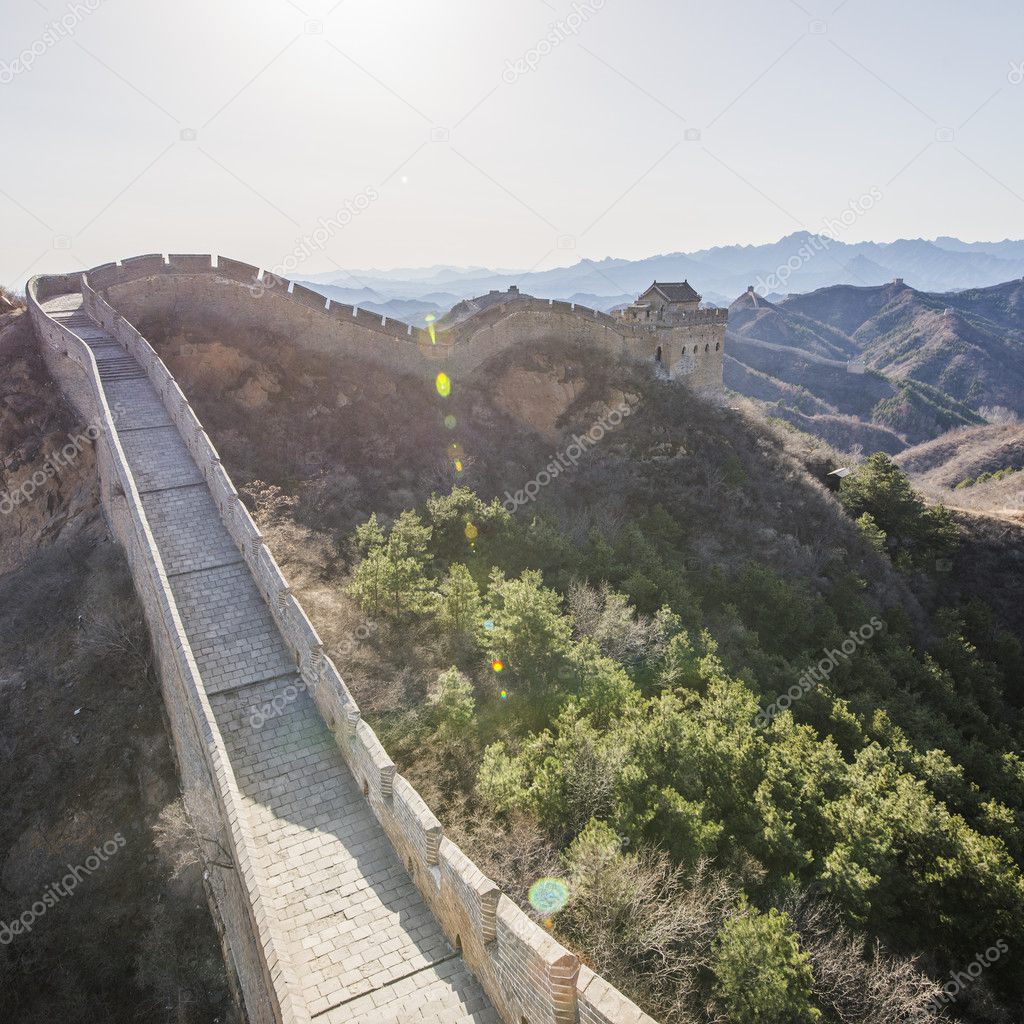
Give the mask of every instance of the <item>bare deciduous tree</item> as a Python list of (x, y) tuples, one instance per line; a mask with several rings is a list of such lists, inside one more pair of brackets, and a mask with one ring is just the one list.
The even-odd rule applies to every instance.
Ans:
[(577, 635), (593, 638), (605, 656), (627, 665), (659, 655), (663, 650), (672, 631), (671, 626), (660, 613), (654, 617), (639, 615), (624, 595), (616, 592), (606, 582), (597, 588), (575, 581), (569, 588), (569, 610), (572, 615)]
[(802, 948), (810, 955), (814, 976), (815, 995), (841, 1024), (922, 1024), (939, 1019), (937, 999), (941, 993), (941, 987), (918, 967), (916, 958), (904, 958), (888, 955), (878, 942), (870, 945), (865, 936), (855, 935), (845, 928), (832, 908), (805, 894), (790, 901), (786, 908), (798, 931)]
[(715, 871), (709, 861), (701, 859), (690, 873), (672, 864), (663, 852), (646, 849), (627, 855), (600, 844), (576, 846), (571, 859), (571, 899), (559, 918), (560, 929), (584, 945), (594, 968), (667, 1024), (685, 1024), (716, 1019), (715, 1010), (707, 1005), (702, 990), (702, 977), (712, 962), (714, 941), (738, 897), (738, 883), (724, 872)]
[(154, 829), (156, 844), (170, 864), (173, 877), (178, 877), (190, 867), (207, 864), (230, 870), (235, 868), (233, 858), (220, 837), (219, 816), (211, 796), (193, 791), (169, 804), (161, 811)]

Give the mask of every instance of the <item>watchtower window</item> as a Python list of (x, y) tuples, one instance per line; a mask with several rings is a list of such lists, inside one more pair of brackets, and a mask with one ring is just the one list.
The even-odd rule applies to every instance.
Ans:
[(658, 364), (662, 362), (662, 346), (657, 346), (655, 354), (655, 360)]
[(705, 351), (706, 353), (710, 351), (710, 347), (709, 344), (706, 344), (705, 347)]

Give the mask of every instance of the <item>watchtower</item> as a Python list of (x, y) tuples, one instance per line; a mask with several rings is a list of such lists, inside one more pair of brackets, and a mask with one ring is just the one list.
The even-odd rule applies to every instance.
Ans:
[(649, 340), (640, 345), (639, 355), (652, 358), (664, 375), (670, 378), (686, 378), (695, 389), (707, 393), (721, 393), (725, 335), (728, 311), (724, 309), (700, 309), (701, 297), (686, 280), (679, 282), (655, 282), (621, 313), (622, 320), (639, 331), (642, 337)]

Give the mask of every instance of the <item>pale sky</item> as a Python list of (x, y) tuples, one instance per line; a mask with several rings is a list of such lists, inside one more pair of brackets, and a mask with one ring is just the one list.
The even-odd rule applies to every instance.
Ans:
[[(1014, 0), (715, 0), (699, 3), (663, 0), (261, 0), (0, 0), (0, 100), (4, 137), (0, 170), (0, 281), (20, 288), (31, 273), (69, 269), (148, 252), (217, 252), (267, 267), (281, 267), (298, 245), (295, 278), (341, 268), (421, 266), (443, 263), (532, 269), (609, 256), (629, 258), (734, 243), (762, 243), (800, 229), (818, 231), (867, 194), (877, 197), (842, 230), (846, 241), (955, 234), (968, 240), (1024, 237), (1024, 6)], [(347, 206), (351, 211), (313, 244), (301, 242)]]

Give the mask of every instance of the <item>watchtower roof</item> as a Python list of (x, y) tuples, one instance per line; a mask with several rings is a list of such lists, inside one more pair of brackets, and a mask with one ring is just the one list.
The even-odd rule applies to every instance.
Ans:
[(640, 301), (655, 293), (660, 294), (668, 303), (686, 303), (699, 302), (701, 297), (685, 279), (683, 282), (654, 282), (648, 290), (640, 296)]

